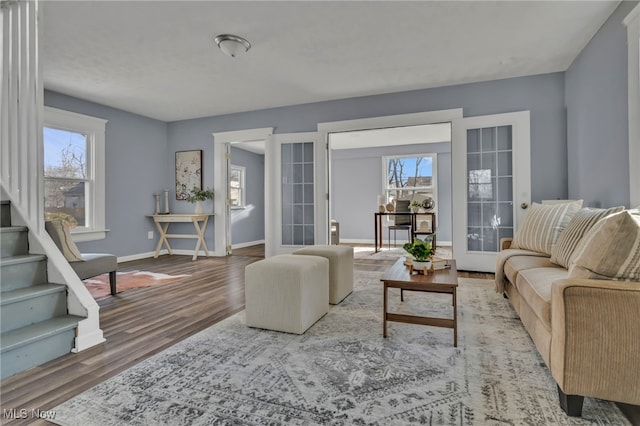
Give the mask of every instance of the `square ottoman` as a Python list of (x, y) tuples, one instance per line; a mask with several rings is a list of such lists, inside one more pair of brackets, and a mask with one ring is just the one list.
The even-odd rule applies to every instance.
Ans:
[(317, 245), (305, 247), (295, 251), (293, 255), (309, 255), (325, 257), (329, 262), (329, 304), (338, 304), (348, 295), (353, 291), (353, 248), (349, 246), (333, 245)]
[(329, 262), (326, 258), (315, 256), (278, 255), (248, 265), (245, 270), (246, 326), (291, 333), (302, 334), (319, 319), (329, 311)]

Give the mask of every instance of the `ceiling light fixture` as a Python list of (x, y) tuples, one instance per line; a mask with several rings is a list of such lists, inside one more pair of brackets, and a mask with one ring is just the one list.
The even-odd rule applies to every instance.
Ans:
[(246, 52), (250, 49), (251, 45), (247, 40), (241, 37), (235, 35), (225, 34), (215, 36), (214, 40), (215, 42), (222, 51), (222, 52), (231, 57), (235, 57), (241, 54)]

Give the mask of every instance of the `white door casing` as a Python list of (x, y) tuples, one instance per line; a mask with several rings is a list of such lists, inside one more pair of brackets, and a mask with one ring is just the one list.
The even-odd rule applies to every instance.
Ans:
[[(341, 121), (320, 123), (318, 125), (318, 140), (330, 150), (329, 141), (329, 134), (334, 133), (400, 127), (451, 122), (455, 119), (463, 118), (463, 108), (452, 109), (383, 116)], [(328, 191), (325, 196), (320, 201), (325, 207), (317, 209), (324, 212), (325, 223), (324, 227), (327, 237), (326, 237), (329, 242), (329, 226), (328, 228), (331, 197)], [(326, 164), (322, 170), (324, 174), (322, 179), (327, 189), (330, 188), (329, 182), (331, 174)]]
[[(453, 120), (452, 133), (452, 189), (453, 233), (453, 256), (456, 260), (458, 269), (474, 271), (495, 272), (496, 253), (499, 249), (499, 238), (508, 233), (514, 234), (522, 220), (531, 201), (530, 128), (530, 111), (522, 111), (501, 114), (464, 118)], [(505, 205), (498, 202), (497, 193), (504, 193), (501, 188), (499, 192), (497, 182), (507, 183), (509, 177), (504, 175), (497, 177), (499, 148), (493, 148), (496, 158), (491, 160), (492, 153), (483, 154), (480, 149), (478, 156), (488, 155), (490, 161), (495, 161), (495, 166), (473, 171), (491, 172), (488, 190), (491, 194), (487, 200), (495, 200), (496, 205), (493, 216), (480, 219), (484, 222), (478, 225), (477, 218), (469, 216), (470, 206), (469, 197), (474, 197), (470, 192), (470, 173), (467, 154), (468, 131), (488, 131), (491, 135), (495, 128), (495, 135), (501, 130), (510, 130), (511, 160), (511, 213), (509, 218), (501, 218), (499, 213), (500, 205)], [(491, 232), (493, 227), (493, 239), (487, 238), (481, 231), (479, 236), (469, 230), (475, 227)], [(491, 211), (491, 201), (470, 207), (484, 210), (485, 206)], [(473, 239), (480, 239), (482, 248), (474, 247)], [(508, 190), (509, 186), (501, 185)]]
[[(227, 246), (231, 246), (230, 235), (227, 231), (230, 225), (230, 218), (227, 213), (228, 172), (229, 174), (227, 155), (228, 144), (252, 141), (263, 140), (267, 140), (273, 132), (273, 127), (261, 128), (213, 133), (214, 141), (214, 190), (215, 194), (214, 201), (214, 245), (213, 256), (227, 256)], [(268, 223), (265, 219), (265, 228), (268, 228)]]

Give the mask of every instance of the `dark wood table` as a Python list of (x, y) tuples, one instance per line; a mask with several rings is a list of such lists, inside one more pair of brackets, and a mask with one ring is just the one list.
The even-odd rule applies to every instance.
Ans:
[[(409, 268), (404, 265), (404, 256), (396, 262), (381, 280), (383, 284), (383, 337), (387, 337), (387, 321), (390, 321), (439, 327), (452, 328), (454, 336), (454, 347), (457, 347), (457, 293), (458, 280), (455, 260), (448, 260), (449, 267), (426, 275), (415, 273), (411, 274)], [(452, 295), (453, 319), (439, 318), (393, 313), (387, 311), (387, 288), (399, 288), (401, 292), (401, 300), (403, 300), (403, 291), (417, 291), (431, 293), (443, 293)]]

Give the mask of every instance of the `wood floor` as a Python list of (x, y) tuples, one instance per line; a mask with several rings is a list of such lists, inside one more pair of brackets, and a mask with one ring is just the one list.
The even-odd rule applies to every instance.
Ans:
[[(50, 425), (46, 421), (35, 419), (32, 410), (46, 411), (190, 336), (244, 309), (244, 267), (263, 258), (264, 246), (256, 246), (233, 251), (233, 255), (225, 258), (200, 258), (193, 262), (189, 256), (164, 256), (119, 264), (119, 271), (142, 270), (173, 275), (186, 274), (191, 275), (174, 283), (161, 286), (130, 290), (99, 302), (101, 326), (107, 341), (103, 344), (76, 354), (70, 354), (2, 381), (0, 385), (0, 399), (3, 412), (0, 418), (0, 424), (21, 425)], [(393, 260), (356, 259), (355, 270), (384, 271), (392, 264)], [(493, 278), (492, 274), (459, 272), (460, 277)], [(16, 420), (6, 413), (13, 413), (15, 418), (26, 412), (26, 418)]]

